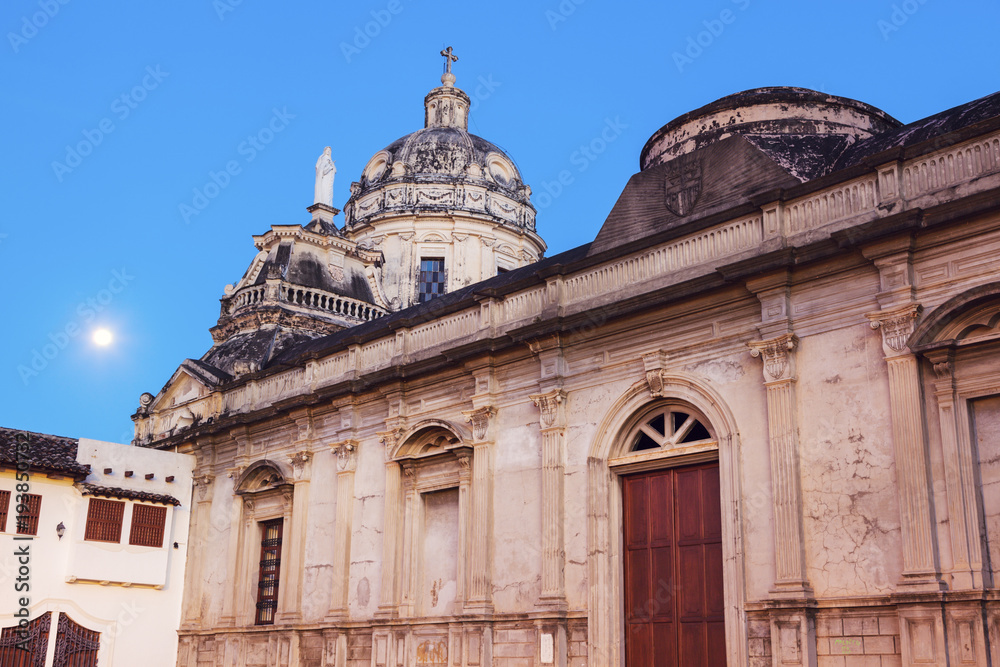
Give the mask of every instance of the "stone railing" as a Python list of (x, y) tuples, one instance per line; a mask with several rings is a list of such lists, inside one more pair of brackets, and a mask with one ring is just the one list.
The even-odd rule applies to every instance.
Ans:
[(874, 176), (867, 176), (830, 190), (788, 202), (786, 206), (788, 225), (787, 232), (792, 234), (821, 227), (833, 222), (856, 216), (862, 213), (874, 211), (877, 203), (876, 188), (876, 180)]
[[(562, 316), (587, 311), (626, 293), (633, 295), (711, 273), (728, 262), (746, 258), (766, 241), (783, 238), (783, 244), (794, 246), (799, 235), (813, 236), (905, 210), (906, 202), (945, 188), (962, 185), (968, 193), (1000, 185), (1000, 133), (994, 136), (955, 146), (907, 161), (879, 166), (877, 175), (867, 175), (814, 194), (788, 201), (765, 204), (759, 213), (720, 224), (577, 273), (546, 278), (546, 282), (496, 299), (490, 298), (430, 322), (385, 332), (380, 338), (305, 363), (305, 367), (285, 371), (227, 390), (220, 401), (200, 401), (167, 409), (136, 421), (137, 442), (149, 442), (184, 421), (176, 415), (190, 409), (198, 419), (211, 416), (197, 411), (246, 412), (325, 386), (360, 377), (394, 363), (407, 363), (440, 355), (444, 347), (492, 336), (536, 322), (548, 306), (556, 306)], [(282, 301), (365, 319), (373, 319), (385, 313), (374, 306), (329, 293), (281, 285), (280, 296)], [(254, 286), (234, 295), (232, 303), (250, 305), (264, 299), (264, 286)], [(888, 201), (901, 203), (901, 207), (883, 205)]]
[(902, 171), (903, 191), (904, 197), (911, 198), (924, 194), (932, 193), (947, 187), (972, 180), (983, 175), (1000, 171), (1000, 136), (995, 135), (988, 138), (965, 143), (909, 162), (904, 165)]
[(626, 286), (634, 285), (667, 275), (688, 268), (734, 255), (759, 246), (763, 237), (761, 216), (755, 216), (728, 223), (656, 247), (566, 279), (564, 285), (564, 294), (570, 303), (602, 294), (614, 293)]
[[(277, 286), (278, 302), (319, 310), (361, 321), (369, 321), (385, 315), (388, 311), (375, 305), (356, 299), (312, 288), (307, 288), (280, 282)], [(273, 300), (268, 295), (267, 289), (272, 286), (264, 284), (244, 287), (231, 297), (228, 306), (228, 314), (233, 314), (244, 308), (263, 304)]]

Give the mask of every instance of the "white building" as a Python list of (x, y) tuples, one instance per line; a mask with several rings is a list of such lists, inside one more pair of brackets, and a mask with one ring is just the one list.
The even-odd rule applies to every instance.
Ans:
[(191, 497), (192, 456), (85, 439), (78, 440), (0, 428), (0, 623), (0, 664), (4, 667), (119, 667), (123, 666), (166, 667), (175, 663)]

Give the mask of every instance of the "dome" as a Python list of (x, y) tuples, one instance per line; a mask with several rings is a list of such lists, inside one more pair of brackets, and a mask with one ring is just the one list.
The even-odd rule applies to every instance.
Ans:
[(734, 135), (741, 135), (765, 141), (782, 137), (811, 137), (846, 146), (853, 142), (900, 127), (900, 122), (879, 109), (865, 103), (804, 88), (786, 87), (768, 87), (749, 90), (727, 96), (672, 120), (651, 136), (640, 154), (640, 169), (645, 170)]
[(500, 224), (533, 231), (535, 227), (535, 210), (530, 201), (530, 188), (525, 185), (512, 159), (499, 146), (468, 132), (469, 97), (444, 77), (444, 85), (431, 91), (425, 98), (425, 127), (393, 142), (369, 160), (359, 180), (351, 185), (351, 196), (344, 208), (346, 227), (352, 231), (376, 221), (386, 214), (427, 211), (459, 211), (494, 220)]

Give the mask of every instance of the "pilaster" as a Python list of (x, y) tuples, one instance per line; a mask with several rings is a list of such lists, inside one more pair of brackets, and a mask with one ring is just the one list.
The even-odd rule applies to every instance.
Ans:
[(307, 452), (299, 452), (288, 460), (294, 467), (293, 489), (282, 488), (284, 525), (290, 528), (288, 537), (282, 539), (282, 563), (288, 565), (281, 568), (282, 580), (279, 585), (280, 600), (275, 619), (276, 623), (293, 623), (301, 620), (302, 578), (304, 571), (304, 553), (307, 541), (306, 522), (309, 498), (309, 463), (312, 455)]
[(193, 529), (189, 532), (188, 556), (186, 563), (182, 628), (189, 630), (195, 629), (201, 626), (201, 604), (204, 594), (202, 587), (204, 579), (202, 575), (202, 559), (197, 555), (205, 553), (210, 548), (209, 533), (211, 526), (211, 505), (214, 497), (213, 490), (215, 478), (212, 474), (198, 474), (193, 477), (194, 492), (193, 497), (194, 501), (190, 524)]
[(466, 608), (468, 612), (485, 614), (492, 613), (492, 572), (491, 553), (493, 520), (492, 503), (493, 490), (492, 486), (493, 426), (496, 416), (496, 409), (490, 405), (462, 413), (465, 418), (472, 425), (473, 437), (473, 449), (471, 478), (471, 542), (469, 550), (469, 587)]
[(924, 353), (931, 363), (935, 377), (934, 392), (938, 410), (947, 495), (952, 561), (950, 588), (954, 590), (983, 589), (987, 580), (984, 576), (985, 556), (979, 526), (978, 486), (976, 482), (976, 461), (969, 433), (967, 404), (959, 395), (954, 374), (953, 349), (942, 349)]
[(330, 608), (325, 620), (332, 622), (347, 620), (349, 616), (348, 604), (352, 526), (353, 522), (354, 482), (359, 442), (355, 440), (347, 440), (330, 445), (337, 462), (337, 485), (336, 514), (334, 529), (334, 555), (332, 573), (332, 591)]
[(560, 388), (545, 393), (530, 395), (531, 399), (539, 409), (542, 440), (542, 563), (541, 594), (538, 605), (545, 608), (565, 609), (566, 605), (564, 567), (565, 563), (564, 534), (564, 489), (566, 406), (567, 394)]
[(795, 383), (794, 352), (797, 342), (794, 334), (786, 333), (777, 337), (748, 343), (751, 355), (762, 359), (767, 400), (773, 503), (775, 551), (775, 575), (774, 594), (805, 599), (813, 595), (807, 577), (803, 539), (800, 459)]
[(905, 304), (867, 314), (871, 327), (881, 332), (883, 349), (887, 366), (895, 461), (900, 500), (901, 528), (903, 547), (903, 569), (901, 586), (918, 590), (940, 590), (943, 586), (939, 574), (933, 512), (931, 501), (931, 485), (918, 360), (906, 345), (921, 309), (918, 304)]
[(401, 524), (403, 509), (403, 491), (400, 465), (391, 458), (401, 433), (398, 429), (378, 433), (385, 455), (385, 476), (383, 542), (380, 601), (376, 616), (382, 618), (391, 618), (398, 615), (402, 543)]
[[(226, 582), (238, 582), (243, 573), (238, 570), (244, 551), (244, 499), (240, 496), (235, 495), (235, 488), (238, 483), (242, 469), (238, 467), (227, 470), (228, 476), (232, 481), (234, 488), (234, 493), (230, 498), (230, 524), (226, 566)], [(233, 627), (236, 623), (236, 602), (237, 591), (243, 589), (236, 585), (225, 586), (225, 591), (219, 625), (223, 627)]]

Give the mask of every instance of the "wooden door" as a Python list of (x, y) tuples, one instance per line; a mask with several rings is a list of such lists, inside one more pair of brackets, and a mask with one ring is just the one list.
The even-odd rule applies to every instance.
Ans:
[(718, 462), (713, 462), (631, 475), (623, 477), (624, 571), (626, 642), (626, 667), (724, 667), (726, 663), (724, 619), (720, 492)]

